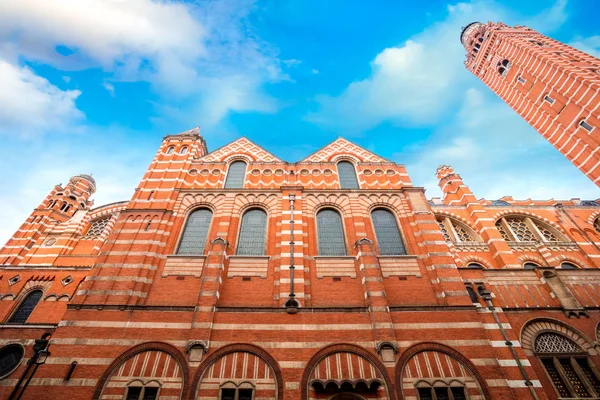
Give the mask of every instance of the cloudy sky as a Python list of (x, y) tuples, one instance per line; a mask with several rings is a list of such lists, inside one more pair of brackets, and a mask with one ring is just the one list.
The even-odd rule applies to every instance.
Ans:
[(6, 241), (55, 184), (66, 183), (71, 175), (91, 172), (97, 181), (96, 205), (130, 198), (164, 136), (199, 126), (211, 150), (244, 135), (285, 160), (296, 161), (341, 135), (389, 159), (406, 165), (415, 185), (425, 186), (428, 196), (440, 196), (433, 173), (439, 164), (451, 164), (478, 196), (493, 199), (508, 195), (518, 198), (598, 199), (600, 191), (518, 116), (464, 68), (465, 52), (459, 41), (460, 28), (473, 20), (525, 25), (596, 56), (600, 56), (600, 3), (596, 0), (474, 0), (462, 2), (433, 1), (283, 0), (250, 1), (84, 0), (2, 0), (0, 8), (0, 242)]

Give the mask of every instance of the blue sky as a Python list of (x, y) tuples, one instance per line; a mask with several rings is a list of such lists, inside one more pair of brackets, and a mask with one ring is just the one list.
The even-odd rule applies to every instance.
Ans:
[(66, 183), (71, 175), (91, 172), (98, 182), (96, 205), (129, 198), (165, 135), (199, 126), (211, 150), (243, 135), (282, 158), (294, 162), (341, 135), (387, 158), (406, 165), (414, 184), (426, 188), (428, 197), (440, 196), (434, 175), (438, 164), (451, 164), (478, 197), (495, 198), (508, 195), (518, 198), (598, 198), (599, 190), (490, 91), (464, 68), (465, 53), (459, 41), (460, 27), (475, 20), (523, 24), (594, 55), (600, 56), (600, 2), (595, 0), (517, 1), (384, 1), (324, 0), (210, 1), (188, 2), (140, 0), (5, 0), (0, 3), (0, 203), (0, 241), (5, 242), (56, 183)]

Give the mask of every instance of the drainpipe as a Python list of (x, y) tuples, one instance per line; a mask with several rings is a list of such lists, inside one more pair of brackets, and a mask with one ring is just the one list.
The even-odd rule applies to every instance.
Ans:
[(528, 388), (532, 398), (535, 400), (539, 400), (539, 398), (533, 387), (533, 384), (530, 379), (515, 350), (512, 343), (509, 338), (501, 323), (496, 311), (495, 307), (493, 306), (491, 292), (482, 285), (478, 286), (478, 292), (480, 296), (484, 299), (497, 325), (498, 326), (505, 341), (505, 343), (508, 347), (524, 379), (525, 384)]
[(290, 208), (290, 243), (289, 241), (290, 249), (290, 291), (289, 296), (284, 305), (284, 306), (289, 314), (294, 314), (298, 312), (299, 302), (295, 299), (294, 286), (294, 273), (295, 269), (294, 262), (294, 219), (294, 210), (295, 194), (289, 194)]

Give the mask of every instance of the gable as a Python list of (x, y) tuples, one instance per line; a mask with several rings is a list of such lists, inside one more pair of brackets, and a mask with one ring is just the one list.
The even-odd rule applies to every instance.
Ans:
[(239, 155), (245, 155), (254, 161), (261, 162), (282, 162), (282, 160), (272, 154), (244, 137), (242, 137), (200, 158), (201, 161), (208, 162), (221, 162), (229, 160), (232, 157)]
[(345, 139), (340, 137), (316, 152), (301, 161), (302, 162), (332, 162), (339, 156), (345, 155), (356, 158), (359, 162), (390, 162), (373, 153)]

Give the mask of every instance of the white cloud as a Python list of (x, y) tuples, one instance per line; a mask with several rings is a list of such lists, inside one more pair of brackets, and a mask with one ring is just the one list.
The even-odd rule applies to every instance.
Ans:
[(41, 131), (56, 130), (63, 130), (72, 123), (81, 119), (83, 115), (76, 107), (75, 101), (80, 94), (79, 90), (70, 90), (64, 91), (53, 85), (44, 78), (37, 75), (27, 67), (20, 67), (0, 59), (0, 105), (0, 133), (9, 134), (15, 134), (21, 136), (32, 136)]
[(103, 86), (107, 91), (113, 98), (115, 95), (115, 89), (113, 84), (106, 82), (102, 84), (104, 85)]
[(600, 58), (600, 35), (595, 35), (597, 36), (593, 36), (585, 38), (575, 38), (569, 45), (575, 48), (591, 55), (595, 57)]

